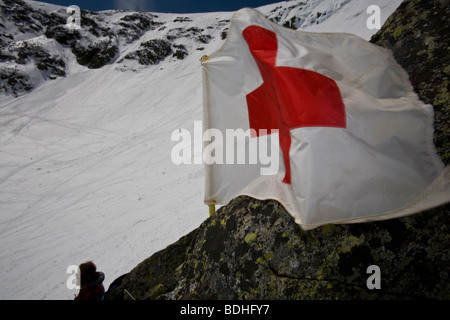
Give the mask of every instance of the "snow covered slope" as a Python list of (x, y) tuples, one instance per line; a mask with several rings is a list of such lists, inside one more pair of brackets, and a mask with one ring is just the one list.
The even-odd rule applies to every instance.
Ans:
[[(200, 58), (217, 50), (223, 43), (232, 12), (191, 14), (141, 13), (128, 11), (82, 12), (81, 31), (69, 33), (63, 27), (67, 17), (66, 8), (37, 2), (1, 0), (0, 34), (0, 260), (0, 299), (72, 299), (78, 291), (67, 289), (67, 267), (92, 259), (106, 275), (105, 286), (149, 256), (197, 227), (208, 215), (208, 209), (203, 203), (203, 165), (174, 165), (171, 160), (171, 151), (176, 142), (171, 142), (171, 132), (182, 127), (193, 133), (194, 121), (202, 120), (202, 96)], [(382, 24), (402, 1), (342, 0), (305, 0), (276, 3), (258, 8), (277, 23), (310, 31), (351, 32), (367, 39), (378, 30), (366, 28), (367, 6), (377, 4), (381, 10)]]

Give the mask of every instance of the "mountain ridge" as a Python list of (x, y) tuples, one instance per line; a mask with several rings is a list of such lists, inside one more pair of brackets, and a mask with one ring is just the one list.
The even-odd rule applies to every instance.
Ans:
[[(217, 13), (193, 14), (163, 14), (122, 10), (111, 10), (96, 12), (80, 10), (80, 28), (70, 28), (66, 26), (68, 17), (65, 7), (40, 4), (32, 1), (14, 0), (4, 0), (0, 5), (2, 9), (2, 19), (5, 23), (0, 26), (4, 30), (0, 35), (1, 48), (0, 53), (0, 66), (1, 76), (0, 88), (3, 93), (17, 96), (38, 87), (43, 81), (57, 79), (66, 75), (66, 64), (70, 63), (69, 51), (74, 55), (78, 63), (91, 69), (101, 68), (108, 64), (121, 64), (126, 59), (139, 57), (140, 65), (155, 64), (167, 56), (150, 59), (142, 59), (142, 55), (150, 50), (136, 47), (147, 41), (154, 40), (164, 41), (179, 60), (196, 50), (203, 51), (205, 47), (213, 38), (217, 38), (217, 33), (212, 33), (210, 29), (221, 29), (220, 38), (224, 40), (231, 13), (221, 13), (222, 19), (208, 22), (207, 17)], [(335, 2), (331, 5), (325, 0), (305, 1), (288, 1), (273, 5), (269, 5), (259, 8), (265, 11), (267, 17), (275, 22), (294, 29), (303, 29), (307, 31), (321, 30), (343, 8), (352, 3), (348, 0)], [(351, 30), (367, 39), (373, 32), (363, 25), (368, 17), (367, 11), (362, 14), (359, 30)], [(206, 28), (188, 25), (195, 17), (205, 19)], [(383, 10), (392, 10), (400, 3), (388, 4), (384, 2), (380, 4)], [(187, 44), (182, 38), (195, 39), (199, 45)], [(367, 8), (368, 1), (358, 3), (358, 11)], [(139, 66), (122, 65), (117, 69), (122, 70), (129, 68), (136, 70)], [(169, 22), (180, 25), (167, 30), (165, 25)], [(33, 68), (41, 71), (40, 75), (28, 70)], [(339, 27), (345, 32), (349, 28)], [(158, 19), (160, 15), (164, 21)], [(14, 30), (13, 34), (7, 30)], [(11, 64), (15, 65), (12, 71)], [(211, 51), (219, 48), (214, 47)]]

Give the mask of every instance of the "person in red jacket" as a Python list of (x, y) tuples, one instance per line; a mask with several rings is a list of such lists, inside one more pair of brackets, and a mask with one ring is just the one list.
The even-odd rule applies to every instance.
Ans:
[(81, 286), (79, 294), (75, 298), (75, 300), (85, 300), (96, 301), (102, 300), (103, 295), (105, 291), (103, 284), (105, 277), (103, 272), (97, 272), (96, 265), (91, 261), (79, 265), (81, 282)]

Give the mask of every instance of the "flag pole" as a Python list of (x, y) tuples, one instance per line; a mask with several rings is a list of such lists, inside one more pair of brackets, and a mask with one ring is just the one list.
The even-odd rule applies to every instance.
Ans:
[(214, 205), (209, 205), (209, 216), (211, 217), (215, 212), (215, 205), (213, 204)]
[[(214, 204), (210, 204), (209, 207), (209, 215), (210, 217), (214, 215), (215, 211), (215, 206)], [(207, 55), (203, 55), (200, 60), (201, 63), (206, 62), (209, 58), (209, 56)], [(205, 112), (206, 108), (204, 103), (204, 122), (203, 124), (204, 128), (203, 128), (205, 131), (205, 125), (207, 126), (208, 121), (205, 120)], [(205, 86), (204, 77), (203, 79), (203, 86)], [(205, 96), (203, 100), (206, 101), (206, 100)], [(206, 175), (207, 176), (208, 176), (207, 172)], [(209, 183), (206, 184), (209, 185)]]

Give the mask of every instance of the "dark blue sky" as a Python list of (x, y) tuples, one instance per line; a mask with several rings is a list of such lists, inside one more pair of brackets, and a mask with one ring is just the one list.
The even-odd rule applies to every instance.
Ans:
[(76, 5), (83, 9), (96, 11), (112, 9), (124, 9), (159, 12), (180, 13), (192, 13), (218, 11), (235, 11), (244, 7), (257, 7), (268, 4), (279, 2), (279, 0), (223, 0), (219, 1), (209, 0), (98, 0), (94, 1), (90, 0), (41, 0), (39, 1), (66, 6)]

